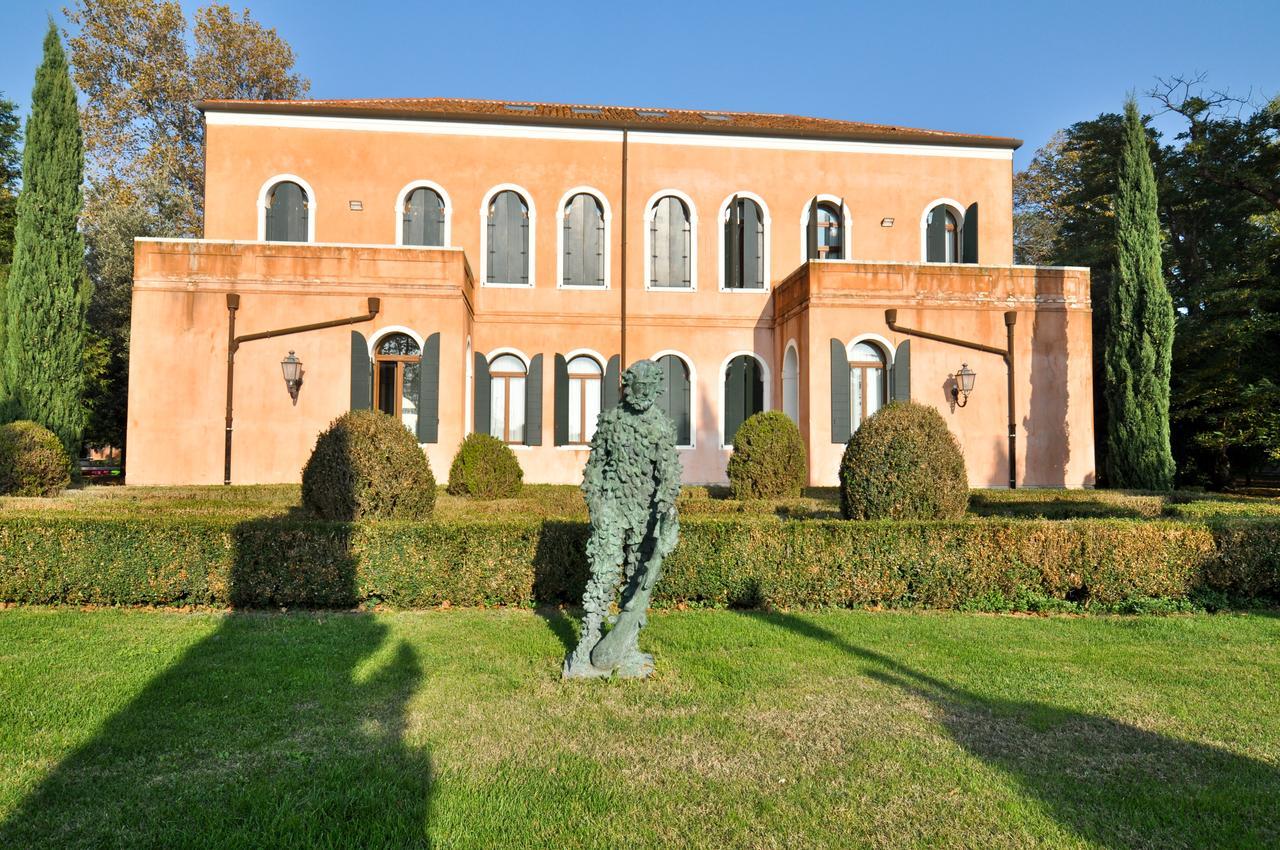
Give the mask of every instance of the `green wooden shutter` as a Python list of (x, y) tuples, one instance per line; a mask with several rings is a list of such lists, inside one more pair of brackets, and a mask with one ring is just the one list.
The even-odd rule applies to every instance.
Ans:
[(910, 364), (911, 342), (908, 340), (901, 343), (897, 348), (891, 374), (892, 382), (891, 397), (892, 401), (909, 401), (911, 397), (910, 386)]
[(491, 380), (487, 360), (483, 354), (477, 353), (474, 356), (473, 423), (472, 432), (490, 434), (491, 388)]
[(809, 210), (809, 218), (806, 230), (806, 240), (807, 260), (817, 260), (819, 255), (818, 248), (818, 203), (816, 198), (810, 201)]
[(419, 443), (438, 443), (440, 371), (440, 335), (437, 331), (425, 340), (419, 372), (420, 388), (417, 427), (417, 438)]
[(946, 262), (946, 207), (940, 205), (931, 210), (926, 232), (926, 262)]
[(975, 201), (968, 207), (964, 215), (963, 234), (963, 252), (961, 262), (975, 264), (979, 262), (979, 224), (978, 205)]
[(601, 403), (601, 411), (607, 410), (617, 406), (621, 398), (620, 376), (621, 372), (621, 360), (620, 355), (612, 355), (606, 364), (604, 378), (601, 389), (602, 394)]
[(846, 207), (842, 197), (839, 208), (838, 232), (839, 234), (839, 259), (852, 259), (851, 240), (852, 234), (846, 228)]
[(850, 368), (846, 346), (841, 340), (832, 338), (830, 342), (831, 364), (830, 372), (831, 426), (831, 443), (842, 444), (847, 443), (851, 435)]
[(366, 338), (358, 331), (351, 331), (350, 336), (350, 410), (372, 409), (372, 365), (370, 360)]
[(724, 378), (725, 384), (724, 389), (725, 397), (723, 445), (731, 445), (734, 436), (745, 418), (743, 414), (746, 402), (746, 368), (743, 356), (733, 358), (726, 370)]
[(561, 446), (568, 444), (569, 422), (569, 379), (566, 359), (562, 354), (556, 353), (554, 360), (554, 445)]
[(725, 223), (724, 243), (725, 259), (725, 288), (740, 288), (742, 284), (742, 219), (739, 198), (735, 195), (730, 202), (728, 219)]
[(543, 357), (540, 353), (531, 358), (525, 389), (525, 445), (538, 446), (542, 445), (542, 369)]
[(740, 220), (741, 242), (741, 287), (751, 289), (764, 288), (764, 253), (763, 210), (754, 200), (744, 198), (738, 203), (741, 213)]

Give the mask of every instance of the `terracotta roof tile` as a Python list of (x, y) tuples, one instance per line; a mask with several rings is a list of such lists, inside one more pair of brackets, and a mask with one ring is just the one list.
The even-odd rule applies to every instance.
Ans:
[(367, 117), (446, 119), (603, 128), (800, 137), (971, 146), (1015, 149), (1022, 144), (1021, 139), (958, 133), (833, 119), (777, 114), (664, 108), (501, 101), (452, 98), (386, 98), (380, 99), (312, 100), (208, 100), (199, 104), (203, 111), (215, 111)]

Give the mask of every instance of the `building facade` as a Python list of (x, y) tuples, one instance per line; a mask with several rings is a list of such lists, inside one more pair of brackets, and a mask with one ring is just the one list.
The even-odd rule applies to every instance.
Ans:
[[(530, 482), (578, 483), (597, 412), (615, 401), (622, 364), (650, 357), (668, 376), (662, 404), (676, 423), (686, 483), (722, 483), (736, 425), (755, 410), (782, 409), (797, 422), (808, 447), (811, 485), (834, 484), (844, 442), (863, 420), (891, 398), (910, 398), (937, 406), (962, 445), (973, 486), (1008, 486), (1010, 410), (1002, 357), (901, 331), (918, 330), (1001, 349), (1012, 313), (1017, 485), (1086, 487), (1094, 482), (1088, 270), (1012, 266), (1012, 154), (1018, 140), (786, 116), (431, 99), (419, 100), (206, 103), (205, 239), (137, 240), (130, 357), (128, 476), (132, 484), (296, 482), (318, 433), (344, 409), (373, 406), (399, 418), (416, 434), (440, 479), (464, 435), (478, 429), (510, 442)], [(301, 385), (287, 392), (280, 364), (291, 352), (301, 363)], [(953, 393), (962, 363), (976, 374), (970, 395)], [(269, 332), (318, 324), (327, 326), (281, 336)], [(228, 394), (233, 438), (227, 475)]]

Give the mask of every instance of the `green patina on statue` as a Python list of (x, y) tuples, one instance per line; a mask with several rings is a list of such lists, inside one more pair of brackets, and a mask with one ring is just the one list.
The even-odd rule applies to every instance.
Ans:
[[(591, 575), (583, 597), (584, 619), (579, 646), (565, 659), (564, 678), (587, 678), (614, 675), (643, 678), (653, 670), (653, 657), (638, 650), (638, 633), (646, 623), (648, 605), (665, 557), (674, 549), (678, 536), (676, 500), (680, 490), (681, 468), (675, 446), (676, 436), (672, 420), (654, 404), (661, 390), (662, 371), (655, 363), (645, 359), (632, 365), (623, 376), (622, 403), (600, 415), (582, 485), (590, 516), (590, 534), (586, 549)], [(620, 583), (622, 592), (616, 615), (611, 614)], [(607, 633), (602, 632), (606, 620), (613, 624)]]

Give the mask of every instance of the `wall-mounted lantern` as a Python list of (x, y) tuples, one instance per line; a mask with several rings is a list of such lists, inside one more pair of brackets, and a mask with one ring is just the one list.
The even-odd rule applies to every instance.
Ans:
[(296, 406), (299, 390), (303, 381), (302, 363), (293, 350), (281, 362), (282, 370), (287, 389), (294, 405)]
[(951, 389), (951, 407), (953, 411), (957, 407), (965, 408), (969, 396), (973, 389), (976, 376), (975, 372), (964, 363), (959, 371), (952, 376), (953, 382)]

